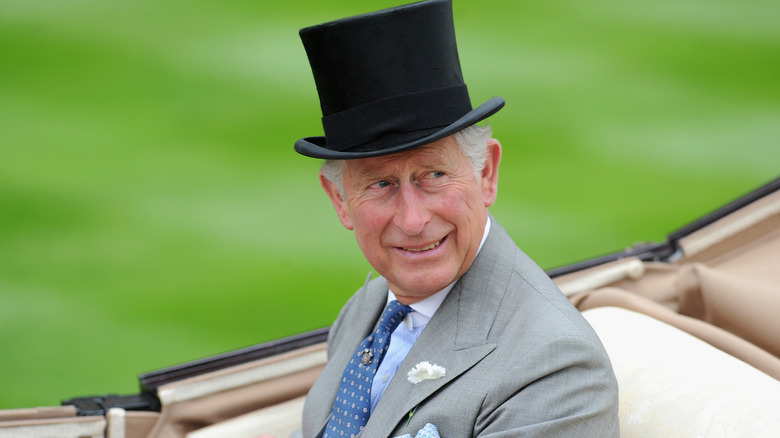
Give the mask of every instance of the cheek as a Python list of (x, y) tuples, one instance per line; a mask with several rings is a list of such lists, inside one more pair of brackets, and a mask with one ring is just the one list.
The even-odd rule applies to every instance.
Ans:
[(446, 220), (456, 225), (459, 238), (468, 241), (479, 238), (480, 240), (484, 230), (484, 226), (487, 216), (487, 212), (481, 192), (472, 190), (464, 192), (460, 192), (458, 196), (453, 196), (441, 210)]
[(355, 234), (359, 239), (362, 246), (372, 241), (380, 241), (383, 232), (392, 217), (387, 210), (375, 207), (369, 208), (362, 208), (358, 207), (354, 211), (352, 218)]
[(384, 209), (376, 203), (365, 203), (353, 205), (353, 219), (357, 228), (358, 224), (361, 228), (375, 230), (385, 219), (386, 213)]
[(484, 206), (482, 196), (470, 187), (465, 187), (460, 190), (451, 191), (443, 200), (440, 204), (439, 210), (441, 214), (449, 218), (455, 222), (459, 222), (467, 220), (481, 210), (484, 210)]

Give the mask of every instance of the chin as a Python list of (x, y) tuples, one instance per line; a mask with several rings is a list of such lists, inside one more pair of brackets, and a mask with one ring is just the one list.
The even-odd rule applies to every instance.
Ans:
[[(444, 277), (444, 279), (433, 281), (428, 277), (421, 281), (403, 282), (395, 283), (399, 289), (398, 294), (402, 294), (406, 296), (416, 297), (422, 299), (432, 295), (440, 291), (457, 279), (454, 275)], [(394, 294), (397, 291), (393, 290)]]

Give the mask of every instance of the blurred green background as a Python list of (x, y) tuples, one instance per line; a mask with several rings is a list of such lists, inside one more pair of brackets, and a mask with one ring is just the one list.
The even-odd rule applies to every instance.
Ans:
[[(61, 399), (82, 395), (135, 392), (140, 373), (327, 325), (369, 271), (349, 231), (342, 229), (316, 179), (319, 162), (296, 155), (291, 144), (300, 137), (322, 134), (315, 88), (297, 32), (300, 27), (399, 4), (396, 0), (190, 1), (2, 0), (0, 4), (0, 408), (59, 404)], [(500, 94), (508, 104), (491, 122), (504, 147), (498, 202), (492, 211), (521, 247), (547, 269), (619, 250), (638, 241), (664, 240), (666, 234), (776, 177), (780, 168), (780, 3), (773, 1), (662, 0), (653, 2), (589, 1), (454, 0), (455, 19), (464, 74), (475, 105)]]

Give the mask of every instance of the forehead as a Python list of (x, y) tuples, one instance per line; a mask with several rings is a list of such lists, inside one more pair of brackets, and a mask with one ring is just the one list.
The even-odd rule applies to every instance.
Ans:
[(374, 176), (381, 174), (410, 169), (449, 166), (456, 166), (465, 159), (455, 139), (451, 136), (417, 148), (384, 156), (360, 159), (346, 160), (349, 175), (357, 178)]

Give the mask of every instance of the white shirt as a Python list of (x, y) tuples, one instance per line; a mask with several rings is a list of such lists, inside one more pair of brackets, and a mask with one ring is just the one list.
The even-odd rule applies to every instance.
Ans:
[[(409, 306), (413, 309), (391, 335), (389, 347), (378, 369), (373, 381), (370, 395), (371, 399), (370, 409), (372, 414), (374, 409), (399, 367), (427, 324), (436, 312), (457, 281), (450, 284), (440, 291)], [(489, 233), (491, 222), (488, 216), (482, 239), (477, 252), (479, 253)], [(392, 291), (388, 290), (388, 303), (396, 298)], [(401, 378), (407, 377), (404, 373)]]

